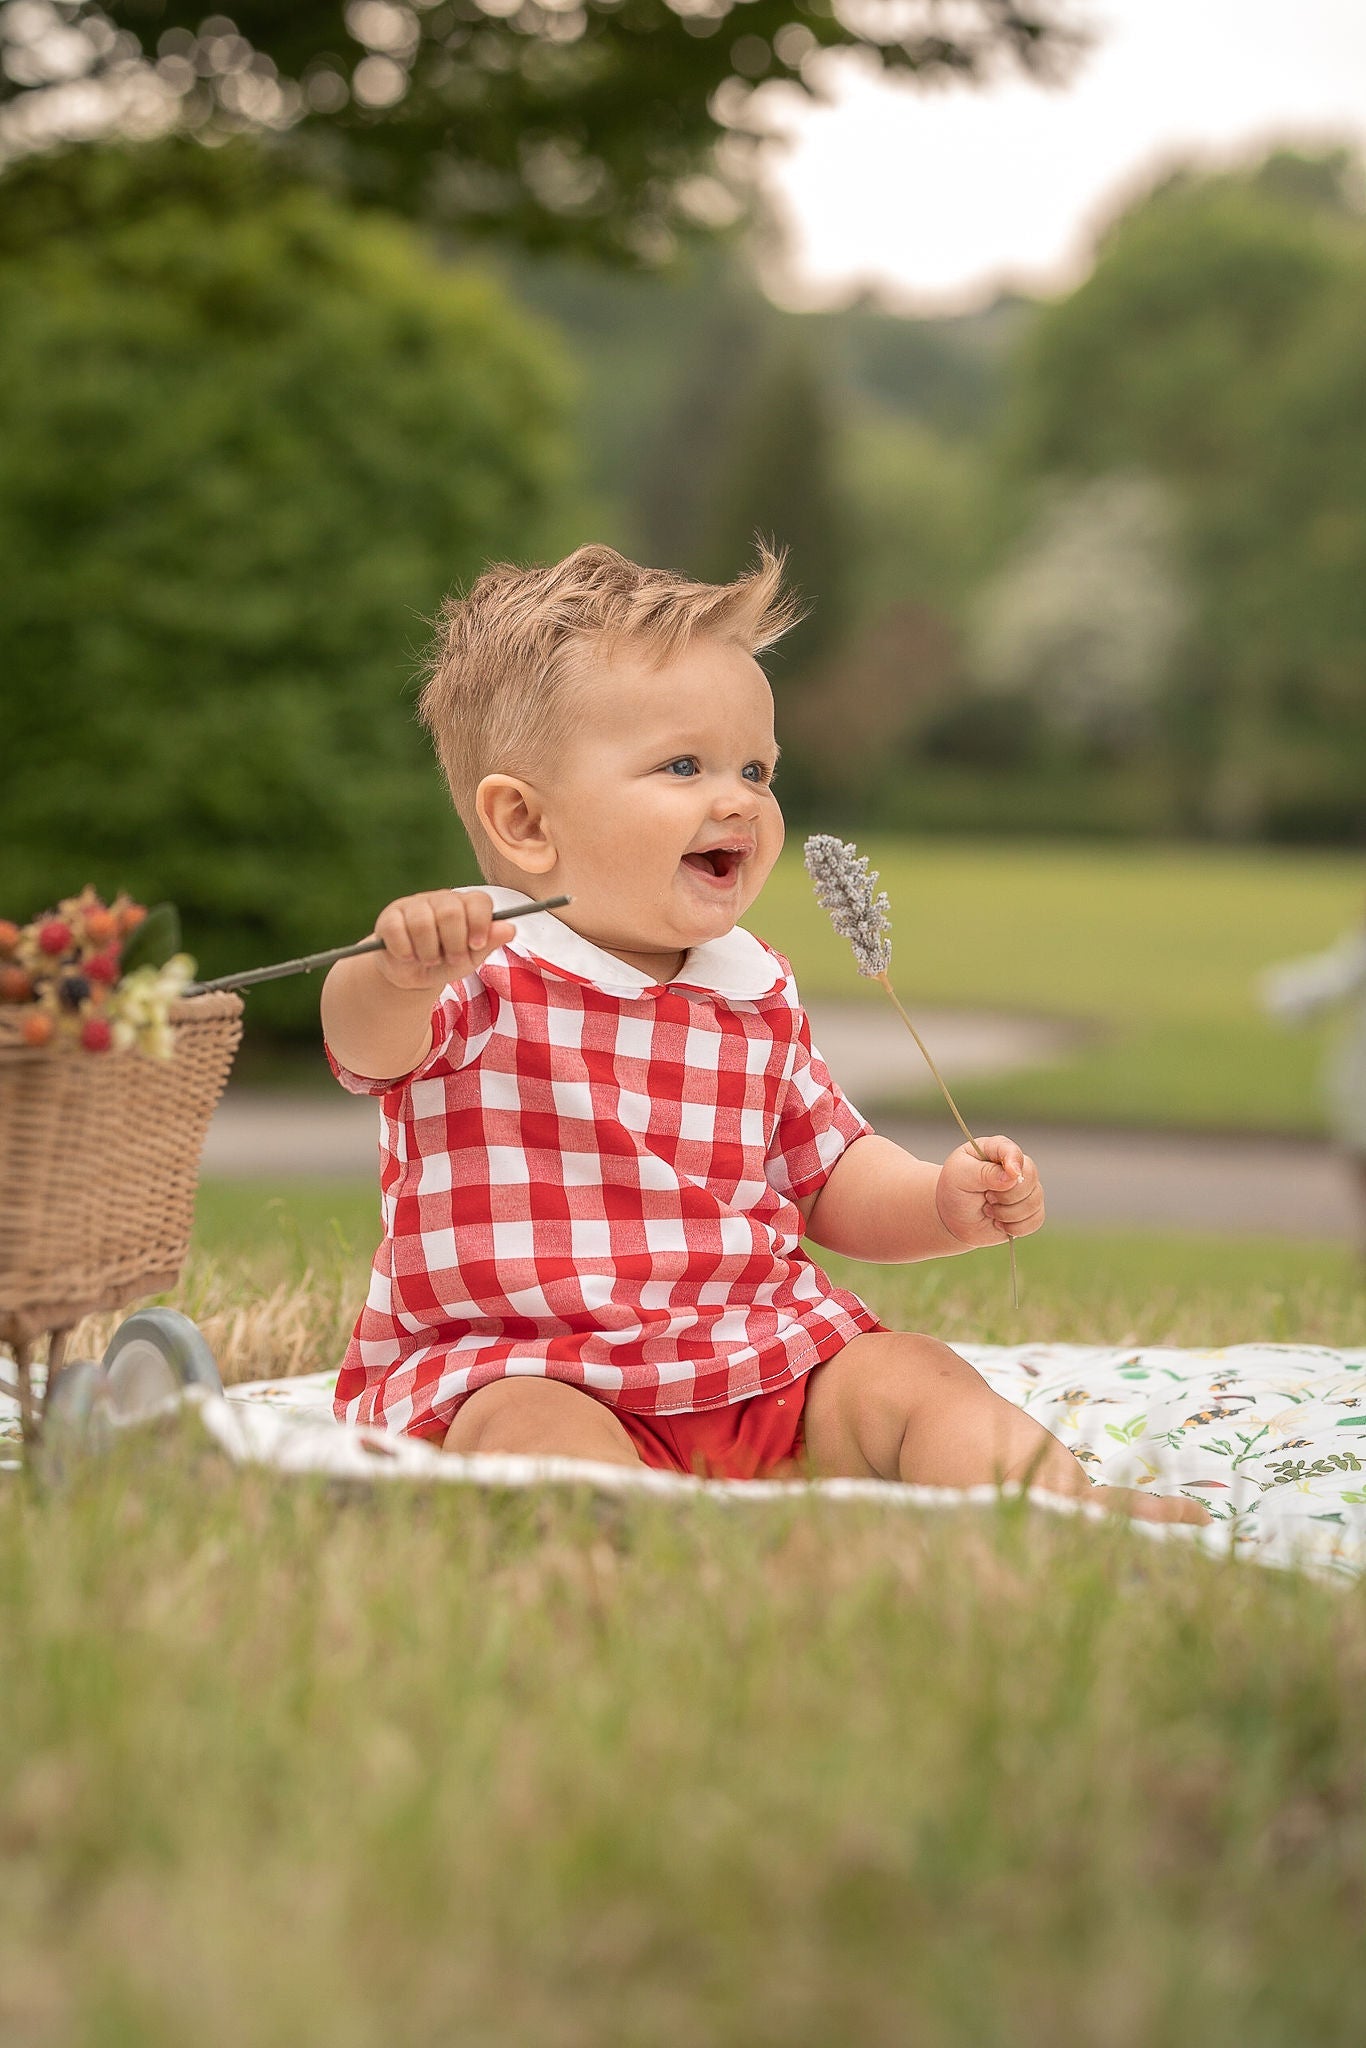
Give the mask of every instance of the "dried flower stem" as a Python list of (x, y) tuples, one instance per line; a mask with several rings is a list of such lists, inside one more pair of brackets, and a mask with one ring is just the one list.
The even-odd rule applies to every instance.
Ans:
[[(965, 1122), (928, 1048), (896, 994), (886, 970), (872, 977), (882, 985), (911, 1034), (943, 1096), (946, 1103), (959, 1128), (979, 1159), (987, 1162), (987, 1157)], [(1018, 1273), (1014, 1236), (1007, 1238), (1009, 1259), (1012, 1308), (1019, 1308)]]
[[(188, 996), (238, 990), (265, 982), (329, 967), (341, 960), (383, 950), (385, 941), (372, 935), (363, 941), (260, 968), (189, 985), (183, 992)], [(549, 899), (519, 904), (494, 914), (494, 921), (516, 918), (561, 907), (572, 901), (571, 896), (561, 895)]]
[[(961, 1132), (980, 1160), (991, 1163), (962, 1117), (930, 1053), (894, 991), (888, 973), (891, 958), (890, 905), (885, 892), (874, 893), (878, 876), (866, 857), (859, 856), (855, 846), (828, 834), (809, 835), (803, 856), (821, 905), (829, 912), (836, 933), (850, 940), (860, 974), (881, 983), (906, 1025), (925, 1060)], [(1014, 1237), (1008, 1235), (1012, 1308), (1019, 1308), (1019, 1293)]]

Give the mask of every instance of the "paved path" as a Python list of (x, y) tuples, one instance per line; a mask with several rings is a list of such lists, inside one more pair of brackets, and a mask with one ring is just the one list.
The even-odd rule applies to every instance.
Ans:
[[(1353, 1233), (1354, 1193), (1343, 1164), (1324, 1143), (1243, 1137), (1203, 1138), (1157, 1132), (1120, 1133), (1016, 1124), (1011, 1132), (1039, 1162), (1053, 1221), (1073, 1226), (1199, 1229), (1342, 1240)], [(231, 1089), (214, 1118), (201, 1167), (205, 1176), (280, 1178), (299, 1176), (366, 1176), (376, 1173), (376, 1105), (369, 1099), (336, 1095), (300, 1096)], [(959, 1136), (946, 1113), (922, 1118), (879, 1117), (874, 1104), (892, 1088), (904, 1093), (908, 1080), (907, 1051), (917, 1058), (899, 1018), (859, 1004), (810, 1005), (813, 1035), (833, 1073), (880, 1130), (921, 1157), (942, 1158)], [(927, 1011), (917, 1022), (949, 1080), (1034, 1063), (1066, 1050), (1066, 1030), (1043, 1021)]]
[[(1014, 1124), (1011, 1132), (1041, 1167), (1051, 1221), (1075, 1227), (1161, 1229), (1263, 1234), (1322, 1240), (1352, 1237), (1356, 1196), (1346, 1167), (1328, 1146), (1312, 1142), (1236, 1137), (1195, 1137), (1178, 1133), (1097, 1131)], [(921, 1157), (942, 1157), (958, 1133), (945, 1123), (873, 1118), (879, 1130)]]

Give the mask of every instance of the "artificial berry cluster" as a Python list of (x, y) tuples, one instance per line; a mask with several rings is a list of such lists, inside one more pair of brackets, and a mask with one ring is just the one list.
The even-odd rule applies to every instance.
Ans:
[(20, 1031), (24, 1044), (38, 1049), (65, 1037), (92, 1054), (134, 1046), (167, 1057), (172, 1049), (168, 1020), (169, 1007), (193, 976), (193, 963), (181, 954), (160, 969), (144, 966), (123, 973), (123, 946), (147, 919), (147, 909), (122, 893), (108, 905), (89, 887), (22, 927), (0, 918), (0, 1004), (20, 1006)]

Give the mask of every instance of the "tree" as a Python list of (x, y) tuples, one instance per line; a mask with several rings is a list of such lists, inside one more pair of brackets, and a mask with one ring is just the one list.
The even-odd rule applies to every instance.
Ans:
[(899, 784), (924, 729), (954, 701), (960, 673), (960, 652), (953, 626), (940, 610), (914, 600), (898, 602), (855, 627), (833, 656), (804, 678), (782, 705), (778, 728), (783, 747), (782, 796), (790, 827), (835, 814), (867, 824), (898, 815)]
[(1009, 441), (1015, 477), (1072, 480), (1139, 468), (1173, 492), (1195, 609), (1187, 661), (1168, 710), (1187, 822), (1220, 832), (1366, 836), (1366, 521), (1366, 426), (1361, 367), (1366, 349), (1366, 222), (1359, 203), (1360, 170), (1343, 151), (1312, 160), (1279, 153), (1254, 172), (1174, 176), (1119, 221), (1101, 243), (1093, 275), (1075, 294), (1041, 313), (1018, 356)]
[[(736, 290), (724, 274), (714, 276), (703, 323), (692, 332), (677, 324), (670, 344), (657, 345), (651, 352), (655, 380), (667, 380), (655, 416), (640, 435), (635, 496), (637, 521), (649, 559), (703, 573), (702, 565), (725, 581), (738, 571), (725, 565), (728, 551), (738, 545), (747, 557), (754, 528), (764, 520), (757, 506), (748, 525), (742, 508), (738, 515), (741, 535), (727, 516), (723, 535), (711, 531), (719, 515), (717, 501), (733, 478), (737, 445), (743, 438), (745, 413), (761, 386), (781, 317), (747, 280)], [(751, 467), (741, 455), (741, 469)]]
[(1087, 481), (1047, 498), (1017, 553), (978, 596), (974, 672), (985, 686), (1006, 695), (1025, 693), (1055, 731), (1106, 754), (1149, 739), (1188, 630), (1189, 607), (1176, 550), (1170, 492), (1146, 476), (1117, 474)]
[(734, 176), (763, 128), (757, 89), (776, 80), (808, 95), (820, 91), (823, 53), (857, 47), (895, 76), (979, 80), (1004, 67), (1056, 76), (1082, 45), (1066, 0), (869, 0), (848, 16), (823, 0), (698, 0), (347, 0), (233, 0), (233, 14), (204, 16), (202, 0), (0, 0), (0, 159), (115, 132), (138, 137), (175, 127), (208, 138), (249, 129), (277, 133), (314, 168), (372, 201), (538, 246), (577, 246), (649, 263), (667, 255), (678, 235), (704, 233), (735, 213), (713, 146), (725, 137)]
[(904, 414), (865, 405), (851, 423), (846, 445), (847, 491), (857, 509), (855, 543), (856, 610), (863, 620), (915, 599), (953, 617), (962, 614), (968, 593), (980, 581), (993, 512), (989, 461), (979, 440), (949, 439)]
[(701, 503), (696, 538), (686, 568), (711, 581), (731, 580), (752, 553), (756, 530), (789, 550), (789, 573), (808, 604), (807, 616), (784, 637), (774, 657), (780, 675), (798, 678), (837, 645), (850, 620), (850, 511), (843, 487), (841, 426), (831, 385), (801, 328), (781, 329), (755, 363), (737, 365), (728, 389), (721, 381), (714, 402), (724, 406), (730, 430), (720, 446)]
[[(225, 972), (363, 935), (382, 902), (411, 888), (476, 876), (412, 706), (413, 659), (443, 592), (496, 556), (540, 553), (566, 484), (557, 350), (478, 272), (439, 265), (407, 226), (350, 212), (317, 192), (281, 189), (251, 143), (210, 152), (187, 143), (77, 159), (90, 183), (80, 220), (21, 258), (0, 257), (0, 674), (3, 678), (5, 913), (21, 919), (86, 882), (177, 901), (202, 971)], [(315, 1029), (316, 987), (288, 981), (252, 994), (257, 1019)], [(152, 196), (136, 205), (130, 182), (145, 173)], [(174, 159), (189, 152), (194, 176), (181, 183)]]

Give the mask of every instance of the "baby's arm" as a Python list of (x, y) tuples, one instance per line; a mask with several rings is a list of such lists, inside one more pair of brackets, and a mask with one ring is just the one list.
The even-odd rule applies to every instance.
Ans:
[(1037, 1230), (1043, 1222), (1043, 1199), (1035, 1166), (1011, 1140), (1001, 1137), (979, 1139), (986, 1162), (965, 1144), (952, 1153), (942, 1167), (918, 1159), (878, 1133), (855, 1139), (840, 1156), (821, 1189), (799, 1201), (809, 1240), (826, 1249), (870, 1263), (905, 1263), (962, 1252)]
[(516, 927), (508, 920), (494, 921), (492, 900), (485, 892), (441, 890), (395, 900), (376, 919), (375, 933), (385, 940), (384, 950), (339, 961), (330, 970), (320, 995), (324, 1037), (340, 1065), (377, 1082), (410, 1074), (430, 1052), (432, 1007), (442, 988), (469, 975), (488, 953), (511, 939)]

